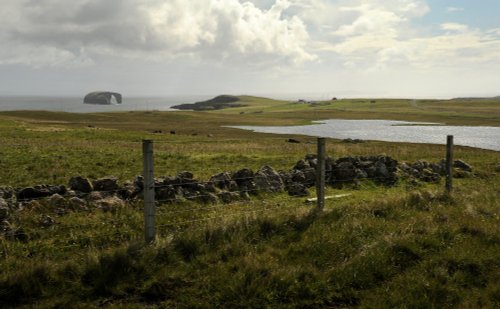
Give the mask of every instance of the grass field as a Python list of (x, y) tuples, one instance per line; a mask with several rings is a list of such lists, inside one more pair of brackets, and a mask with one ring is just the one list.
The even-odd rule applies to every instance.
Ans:
[[(362, 188), (328, 189), (328, 194), (351, 193), (349, 197), (327, 201), (324, 215), (310, 215), (312, 206), (284, 194), (254, 196), (251, 200), (225, 205), (206, 205), (189, 202), (158, 206), (158, 240), (148, 247), (142, 244), (142, 206), (139, 202), (108, 213), (95, 209), (56, 214), (57, 209), (42, 200), (25, 205), (25, 210), (9, 213), (7, 220), (12, 228), (21, 228), (28, 237), (22, 241), (0, 235), (0, 305), (35, 307), (258, 307), (423, 307), (495, 308), (500, 306), (500, 153), (466, 147), (455, 147), (455, 157), (470, 163), (474, 169), (474, 177), (455, 180), (455, 192), (451, 198), (443, 194), (443, 183), (413, 185), (403, 180), (391, 188), (365, 183)], [(331, 118), (360, 119), (388, 119), (435, 122), (459, 125), (481, 125), (500, 126), (500, 102), (492, 100), (456, 101), (359, 99), (333, 101), (314, 105), (243, 96), (246, 107), (207, 112), (133, 112), (94, 114), (79, 114), (21, 111), (0, 113), (0, 186), (27, 186), (39, 184), (66, 184), (71, 176), (82, 175), (93, 179), (113, 174), (123, 182), (142, 173), (141, 139), (155, 140), (155, 170), (157, 175), (173, 175), (182, 170), (192, 171), (201, 180), (219, 172), (270, 165), (277, 169), (289, 169), (306, 154), (316, 152), (315, 138), (264, 134), (223, 127), (227, 125), (290, 125)], [(411, 162), (421, 159), (436, 162), (445, 157), (445, 146), (378, 142), (348, 144), (328, 139), (327, 151), (331, 156), (387, 154), (398, 160)], [(46, 227), (42, 222), (45, 215), (54, 218), (55, 224)], [(300, 144), (286, 143), (290, 137), (300, 140)]]

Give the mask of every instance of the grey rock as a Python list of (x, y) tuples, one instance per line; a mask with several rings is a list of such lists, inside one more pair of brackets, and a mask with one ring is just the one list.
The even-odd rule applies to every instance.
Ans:
[(385, 163), (381, 161), (377, 161), (375, 164), (376, 172), (376, 177), (381, 178), (388, 178), (389, 176), (389, 172)]
[(348, 182), (354, 180), (356, 176), (355, 169), (355, 168), (351, 161), (349, 161), (343, 160), (343, 161), (338, 162), (336, 167), (333, 171), (333, 174), (336, 182)]
[(305, 184), (306, 182), (306, 177), (304, 172), (300, 170), (293, 170), (291, 174), (291, 175), (290, 179), (292, 183), (298, 183)]
[(10, 209), (8, 207), (7, 203), (2, 199), (0, 199), (0, 221), (2, 221), (8, 218), (10, 213)]
[(282, 192), (284, 188), (284, 184), (278, 172), (275, 171), (272, 167), (268, 166), (264, 166), (256, 172), (254, 179), (258, 190), (274, 193), (272, 192)]
[(299, 160), (295, 165), (293, 168), (293, 170), (303, 170), (307, 168), (309, 166), (307, 165), (305, 160)]
[(316, 181), (316, 170), (313, 168), (310, 167), (303, 170), (303, 171), (305, 178), (305, 185), (309, 187), (311, 187), (315, 185)]
[(113, 176), (108, 176), (110, 177), (106, 177), (98, 179), (93, 181), (93, 187), (95, 191), (116, 191), (120, 188), (118, 184), (118, 180), (117, 178)]
[(69, 188), (73, 190), (85, 193), (90, 193), (93, 189), (92, 182), (91, 184), (90, 180), (81, 176), (75, 176), (71, 178), (69, 182)]
[(289, 187), (288, 185), (287, 191), (290, 196), (300, 197), (304, 197), (309, 195), (309, 193), (307, 189), (303, 184), (299, 183), (292, 183)]
[(97, 208), (98, 208), (106, 212), (111, 211), (109, 212), (113, 212), (120, 208), (126, 207), (125, 206), (125, 202), (121, 199), (115, 196), (111, 196), (95, 202)]
[(216, 194), (208, 192), (204, 194), (200, 198), (203, 203), (212, 204), (217, 204), (219, 201), (219, 199)]
[(11, 187), (0, 187), (0, 198), (7, 199), (9, 199), (13, 197), (15, 192), (14, 193), (14, 189)]
[(88, 198), (89, 201), (95, 201), (100, 200), (104, 198), (104, 196), (101, 192), (97, 191), (94, 191), (90, 193), (87, 198)]
[(42, 214), (44, 215), (41, 215), (39, 220), (40, 224), (44, 227), (49, 227), (55, 224), (55, 219), (54, 219), (48, 215)]
[(50, 206), (55, 207), (65, 207), (67, 203), (65, 198), (62, 196), (58, 194), (53, 194), (55, 195), (50, 196), (47, 201)]
[(465, 162), (461, 160), (455, 160), (453, 166), (453, 167), (458, 168), (464, 171), (471, 172), (472, 172), (472, 166)]
[(63, 186), (43, 185), (36, 185), (38, 186), (24, 188), (19, 191), (16, 197), (21, 200), (28, 200), (41, 198), (50, 196), (54, 194), (65, 194), (67, 188)]
[(87, 204), (84, 200), (77, 197), (71, 197), (68, 201), (68, 207), (74, 210), (84, 211), (88, 210), (87, 205)]
[(230, 183), (232, 180), (231, 175), (227, 172), (223, 172), (212, 176), (209, 181), (210, 183), (214, 184), (217, 188), (222, 189), (226, 189), (228, 188)]
[(218, 196), (221, 201), (227, 204), (231, 203), (240, 199), (240, 195), (237, 193), (235, 192), (223, 191), (218, 194)]
[(155, 189), (155, 199), (159, 202), (174, 202), (177, 198), (176, 193), (177, 195), (177, 192), (174, 187), (175, 186), (169, 185), (164, 185)]

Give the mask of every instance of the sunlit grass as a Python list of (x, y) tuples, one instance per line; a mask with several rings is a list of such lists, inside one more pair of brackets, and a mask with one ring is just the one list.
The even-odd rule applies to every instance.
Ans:
[[(61, 211), (42, 200), (27, 204), (22, 211), (10, 213), (7, 219), (10, 227), (24, 231), (26, 239), (16, 240), (6, 235), (0, 237), (0, 306), (79, 307), (358, 307), (475, 307), (495, 308), (500, 306), (500, 204), (499, 152), (455, 146), (455, 157), (473, 165), (474, 177), (454, 180), (454, 191), (451, 197), (444, 194), (444, 183), (413, 185), (402, 180), (393, 187), (386, 187), (367, 182), (341, 189), (327, 188), (327, 195), (351, 194), (345, 197), (327, 200), (323, 214), (314, 216), (314, 205), (285, 194), (262, 194), (230, 204), (207, 204), (185, 201), (173, 204), (160, 203), (157, 208), (157, 242), (147, 246), (143, 243), (143, 204), (139, 202), (108, 211), (95, 208)], [(154, 139), (155, 175), (174, 175), (183, 170), (192, 171), (197, 179), (206, 180), (213, 174), (245, 168), (257, 169), (264, 165), (287, 170), (306, 155), (316, 151), (315, 139), (310, 137), (261, 134), (227, 128), (222, 125), (247, 124), (284, 125), (328, 118), (374, 118), (498, 125), (497, 102), (479, 102), (476, 107), (466, 108), (470, 102), (418, 101), (416, 108), (407, 100), (347, 100), (316, 107), (246, 97), (254, 106), (216, 112), (75, 114), (40, 112), (0, 112), (0, 186), (27, 186), (37, 184), (66, 184), (71, 176), (80, 175), (92, 178), (114, 175), (124, 182), (142, 173), (142, 139)], [(445, 157), (445, 147), (440, 145), (376, 142), (348, 144), (328, 139), (327, 154), (336, 158), (352, 155), (388, 155), (400, 161), (412, 162), (422, 159), (436, 163)], [(49, 216), (56, 222), (47, 226), (43, 224), (43, 216)], [(289, 137), (301, 140), (299, 144), (287, 143)]]

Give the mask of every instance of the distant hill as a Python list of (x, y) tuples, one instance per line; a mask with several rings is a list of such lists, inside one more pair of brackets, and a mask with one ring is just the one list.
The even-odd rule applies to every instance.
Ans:
[(172, 108), (182, 110), (193, 110), (197, 111), (218, 110), (227, 108), (242, 107), (247, 105), (239, 103), (240, 99), (239, 97), (230, 95), (219, 95), (209, 100), (193, 103), (183, 104), (172, 106)]
[(496, 96), (494, 97), (461, 97), (451, 99), (453, 100), (458, 100), (456, 101), (465, 100), (500, 100), (500, 96)]

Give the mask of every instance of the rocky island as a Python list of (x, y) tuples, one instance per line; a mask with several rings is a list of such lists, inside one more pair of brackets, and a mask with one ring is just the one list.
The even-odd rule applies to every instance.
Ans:
[(228, 95), (219, 95), (209, 100), (192, 103), (183, 104), (172, 106), (173, 109), (186, 110), (202, 111), (213, 110), (218, 110), (228, 108), (243, 107), (247, 105), (240, 103), (240, 98), (236, 96)]

